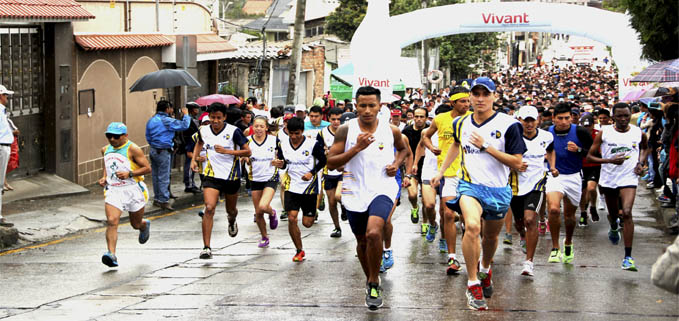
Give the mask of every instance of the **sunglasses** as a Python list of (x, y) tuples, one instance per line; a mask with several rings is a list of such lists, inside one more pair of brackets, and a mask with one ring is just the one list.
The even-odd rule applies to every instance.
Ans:
[(118, 139), (123, 135), (117, 134), (116, 134), (106, 133), (105, 136), (109, 139)]

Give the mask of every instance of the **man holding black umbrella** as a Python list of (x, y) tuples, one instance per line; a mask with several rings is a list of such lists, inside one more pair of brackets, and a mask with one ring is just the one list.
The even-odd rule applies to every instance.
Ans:
[(157, 110), (155, 115), (146, 123), (146, 139), (151, 148), (149, 154), (151, 160), (154, 195), (154, 200), (153, 204), (167, 210), (174, 210), (169, 203), (170, 194), (169, 187), (170, 181), (171, 159), (173, 144), (173, 139), (175, 132), (180, 132), (189, 128), (191, 121), (188, 110), (185, 106), (181, 109), (182, 117), (181, 121), (170, 116), (172, 110), (172, 106), (169, 101), (162, 100), (157, 103)]

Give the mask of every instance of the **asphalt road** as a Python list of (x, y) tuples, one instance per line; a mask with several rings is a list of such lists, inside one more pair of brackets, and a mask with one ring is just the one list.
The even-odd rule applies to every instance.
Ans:
[[(641, 187), (638, 194), (634, 212), (636, 225), (634, 253), (639, 272), (621, 271), (620, 265), (623, 254), (622, 244), (614, 246), (607, 239), (607, 224), (602, 221), (584, 228), (577, 228), (575, 236), (575, 260), (573, 265), (547, 264), (550, 235), (540, 237), (533, 278), (520, 275), (523, 256), (514, 232), (514, 246), (500, 245), (493, 264), (495, 292), (489, 303), (490, 311), (477, 312), (467, 309), (465, 296), (466, 276), (446, 276), (445, 270), (446, 255), (438, 252), (438, 240), (428, 244), (409, 220), (409, 206), (406, 195), (394, 216), (394, 267), (381, 276), (385, 297), (385, 307), (372, 313), (364, 306), (364, 277), (355, 254), (355, 242), (347, 222), (341, 222), (344, 234), (340, 239), (330, 239), (333, 227), (327, 211), (322, 213), (318, 224), (308, 229), (301, 227), (306, 255), (304, 263), (293, 263), (294, 248), (287, 232), (287, 221), (271, 234), (270, 248), (258, 249), (259, 236), (253, 221), (253, 210), (249, 197), (239, 199), (239, 235), (234, 238), (228, 237), (226, 217), (223, 204), (218, 209), (213, 236), (213, 260), (199, 260), (198, 255), (202, 246), (198, 208), (192, 208), (153, 218), (151, 240), (145, 245), (138, 244), (136, 232), (127, 224), (120, 227), (118, 249), (119, 269), (109, 269), (99, 261), (105, 250), (104, 230), (100, 228), (13, 252), (0, 254), (0, 320), (153, 320), (157, 319), (268, 320), (451, 320), (468, 318), (490, 320), (676, 320), (679, 316), (679, 297), (657, 288), (650, 283), (651, 266), (673, 239), (660, 231), (650, 193)], [(273, 205), (280, 208), (277, 198)]]

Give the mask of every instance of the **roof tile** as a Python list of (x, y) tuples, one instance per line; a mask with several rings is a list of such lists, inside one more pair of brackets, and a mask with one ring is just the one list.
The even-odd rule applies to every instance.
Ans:
[(96, 17), (83, 8), (76, 2), (72, 0), (0, 0), (0, 19), (50, 19), (79, 20), (92, 19)]
[(102, 50), (128, 49), (135, 48), (140, 48), (159, 47), (172, 45), (174, 42), (170, 39), (162, 35), (154, 34), (117, 34), (113, 35), (75, 35), (76, 41), (85, 51)]

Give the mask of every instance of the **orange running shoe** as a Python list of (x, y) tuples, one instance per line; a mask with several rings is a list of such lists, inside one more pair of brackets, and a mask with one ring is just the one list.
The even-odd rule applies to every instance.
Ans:
[(300, 262), (304, 261), (305, 253), (303, 250), (301, 250), (293, 257), (292, 261), (295, 262)]

